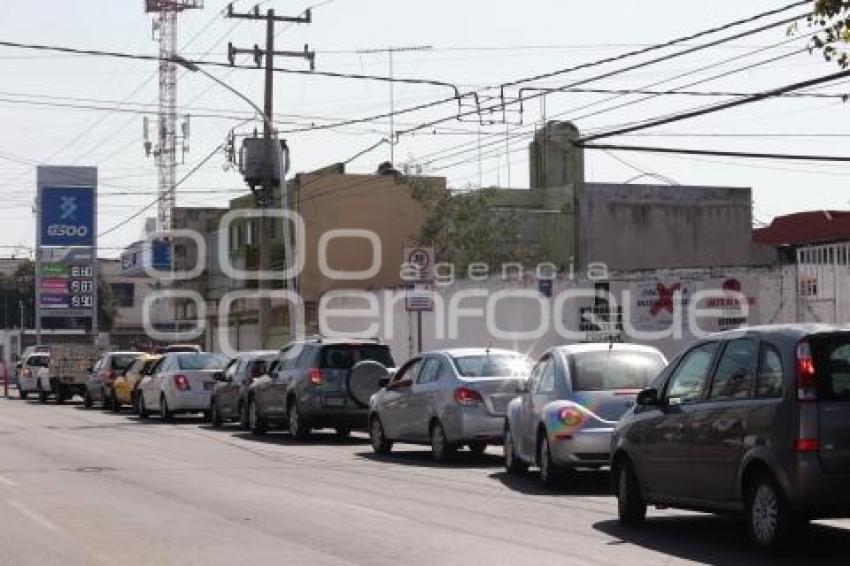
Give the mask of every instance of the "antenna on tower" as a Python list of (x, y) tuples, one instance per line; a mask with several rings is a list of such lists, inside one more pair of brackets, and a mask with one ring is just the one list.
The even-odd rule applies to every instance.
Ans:
[(144, 120), (145, 151), (147, 156), (154, 156), (158, 171), (158, 196), (157, 229), (161, 231), (169, 231), (172, 226), (172, 214), (175, 203), (175, 187), (178, 146), (181, 154), (181, 162), (188, 151), (189, 117), (185, 117), (178, 134), (177, 127), (176, 96), (176, 65), (173, 60), (176, 53), (177, 15), (185, 10), (203, 8), (203, 0), (145, 0), (145, 12), (155, 14), (153, 24), (153, 36), (159, 43), (159, 102), (157, 142), (155, 146), (150, 140), (149, 123), (147, 116)]

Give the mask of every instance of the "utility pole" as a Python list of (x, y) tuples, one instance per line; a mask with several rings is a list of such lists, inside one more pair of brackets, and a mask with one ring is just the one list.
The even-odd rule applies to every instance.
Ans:
[(389, 69), (389, 98), (390, 104), (389, 129), (390, 163), (395, 166), (395, 147), (396, 143), (395, 136), (395, 125), (394, 116), (395, 104), (394, 75), (394, 54), (399, 53), (406, 52), (425, 51), (433, 49), (434, 46), (424, 45), (419, 46), (397, 47), (391, 47), (360, 50), (356, 53), (363, 54), (378, 54), (385, 53), (388, 55)]
[[(273, 202), (273, 193), (277, 168), (275, 162), (278, 149), (274, 147), (272, 127), (274, 107), (274, 56), (303, 58), (309, 61), (312, 70), (315, 64), (315, 54), (305, 45), (303, 51), (275, 51), (275, 27), (277, 23), (312, 24), (312, 12), (308, 8), (301, 17), (277, 16), (274, 9), (268, 9), (264, 16), (257, 5), (251, 13), (235, 13), (232, 3), (228, 6), (226, 17), (236, 19), (243, 19), (266, 22), (266, 41), (265, 50), (256, 45), (251, 49), (241, 49), (234, 47), (232, 43), (228, 45), (228, 57), (231, 65), (235, 65), (236, 56), (242, 54), (252, 54), (259, 69), (265, 64), (264, 113), (264, 128), (263, 132), (264, 162), (261, 189), (251, 186), (258, 209), (269, 209)], [(269, 339), (269, 316), (271, 312), (270, 301), (264, 293), (268, 287), (268, 281), (261, 277), (258, 281), (258, 288), (261, 294), (258, 310), (258, 320), (259, 348), (265, 348)], [(270, 271), (271, 264), (269, 244), (272, 238), (271, 222), (264, 212), (260, 217), (259, 235), (257, 244), (259, 249), (259, 271)], [(277, 180), (283, 189), (286, 180), (282, 177)], [(290, 226), (284, 222), (283, 230), (288, 233)], [(292, 258), (286, 257), (284, 263), (284, 268)], [(286, 200), (286, 191), (282, 190), (282, 200)], [(288, 208), (289, 202), (282, 202), (283, 207)]]

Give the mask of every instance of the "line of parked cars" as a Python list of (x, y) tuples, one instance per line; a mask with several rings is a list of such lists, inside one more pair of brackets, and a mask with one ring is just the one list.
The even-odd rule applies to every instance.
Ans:
[[(697, 342), (669, 363), (658, 349), (618, 343), (574, 344), (550, 348), (535, 362), (519, 352), (492, 348), (451, 349), (422, 353), (397, 366), (387, 345), (376, 340), (318, 338), (291, 343), (278, 351), (245, 352), (232, 359), (193, 348), (159, 353), (115, 352), (103, 355), (92, 369), (85, 397), (87, 407), (99, 401), (114, 412), (131, 404), (140, 420), (157, 411), (165, 420), (184, 412), (204, 413), (215, 428), (234, 421), (258, 436), (274, 429), (287, 429), (294, 440), (307, 439), (312, 430), (331, 428), (342, 438), (357, 429), (368, 431), (373, 452), (387, 456), (397, 443), (426, 444), (437, 462), (447, 461), (459, 448), (482, 454), (489, 445), (502, 445), (506, 472), (517, 475), (537, 466), (540, 480), (548, 488), (568, 480), (576, 470), (609, 467), (621, 523), (637, 526), (645, 520), (648, 505), (743, 515), (753, 542), (762, 547), (775, 549), (814, 518), (850, 517), (850, 387), (850, 331), (831, 326), (791, 325), (756, 327), (718, 333)], [(28, 374), (43, 370), (48, 352), (31, 352), (19, 374), (19, 392), (26, 399)]]

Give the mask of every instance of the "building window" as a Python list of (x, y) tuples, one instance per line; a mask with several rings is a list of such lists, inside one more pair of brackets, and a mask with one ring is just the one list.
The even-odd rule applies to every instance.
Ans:
[(113, 283), (110, 285), (113, 297), (117, 306), (121, 308), (129, 308), (134, 306), (135, 283)]

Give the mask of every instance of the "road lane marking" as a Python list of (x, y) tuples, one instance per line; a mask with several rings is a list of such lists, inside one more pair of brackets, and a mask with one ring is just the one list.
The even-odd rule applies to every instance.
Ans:
[(0, 484), (4, 485), (11, 488), (16, 487), (17, 487), (17, 483), (12, 480), (7, 478), (3, 476), (0, 476)]
[(38, 525), (47, 530), (54, 532), (61, 532), (62, 529), (57, 525), (38, 513), (17, 500), (8, 500), (7, 503), (12, 507)]

